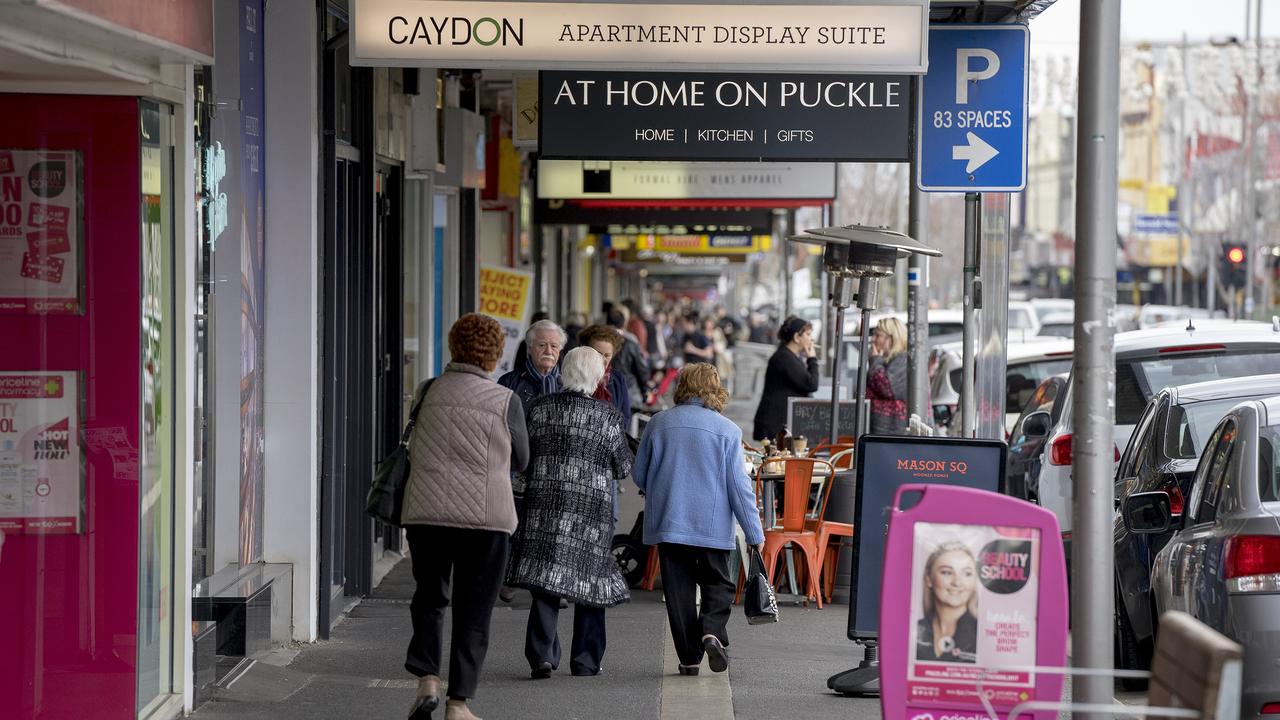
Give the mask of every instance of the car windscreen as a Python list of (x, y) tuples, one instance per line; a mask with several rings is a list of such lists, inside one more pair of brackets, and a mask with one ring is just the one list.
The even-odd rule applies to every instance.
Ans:
[(946, 335), (959, 334), (963, 333), (963, 323), (931, 322), (928, 326), (928, 332), (930, 337), (934, 337), (942, 335)]
[(1194, 459), (1200, 456), (1209, 437), (1217, 425), (1231, 408), (1242, 401), (1242, 397), (1210, 401), (1171, 406), (1169, 413), (1165, 433), (1165, 455), (1171, 459)]
[(1150, 359), (1117, 362), (1117, 391), (1116, 424), (1135, 425), (1147, 401), (1163, 388), (1221, 379), (1246, 377), (1274, 372), (1280, 361), (1280, 353), (1275, 350), (1261, 350), (1251, 349), (1230, 353), (1218, 353), (1209, 355), (1171, 356)]
[(1260, 428), (1259, 437), (1259, 485), (1260, 501), (1267, 503), (1280, 503), (1280, 428), (1271, 426)]
[(1073, 324), (1063, 323), (1061, 324), (1054, 324), (1042, 325), (1038, 334), (1042, 336), (1052, 336), (1069, 338), (1073, 337)]
[(1017, 413), (1023, 409), (1041, 382), (1052, 375), (1069, 372), (1071, 368), (1071, 358), (1009, 364), (1006, 372), (1007, 392), (1005, 408), (1006, 413)]

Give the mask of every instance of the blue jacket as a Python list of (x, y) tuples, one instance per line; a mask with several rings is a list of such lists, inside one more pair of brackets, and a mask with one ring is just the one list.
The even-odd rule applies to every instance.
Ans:
[(695, 400), (657, 414), (646, 426), (633, 469), (634, 482), (646, 495), (643, 543), (648, 544), (669, 543), (728, 550), (734, 547), (734, 518), (742, 526), (747, 543), (754, 545), (763, 542), (764, 537), (751, 484), (745, 471), (740, 429), (731, 421)]

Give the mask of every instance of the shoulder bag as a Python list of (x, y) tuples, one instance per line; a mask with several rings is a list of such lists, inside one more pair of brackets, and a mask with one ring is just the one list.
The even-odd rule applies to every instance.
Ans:
[(379, 463), (374, 479), (366, 498), (366, 512), (375, 519), (397, 527), (401, 527), (401, 515), (405, 489), (410, 473), (410, 461), (408, 449), (408, 443), (416, 424), (416, 420), (428, 390), (434, 379), (429, 379), (424, 385), (410, 412), (408, 422), (402, 434), (401, 441), (389, 455)]

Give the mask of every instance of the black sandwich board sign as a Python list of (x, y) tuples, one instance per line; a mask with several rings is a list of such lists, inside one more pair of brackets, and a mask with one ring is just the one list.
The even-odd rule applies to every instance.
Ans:
[(1007, 447), (1003, 441), (962, 438), (863, 435), (858, 441), (856, 455), (855, 528), (851, 594), (847, 633), (851, 640), (875, 639), (878, 634), (880, 614), (881, 583), (889, 514), (899, 487), (909, 484), (941, 484), (997, 492), (1003, 488)]

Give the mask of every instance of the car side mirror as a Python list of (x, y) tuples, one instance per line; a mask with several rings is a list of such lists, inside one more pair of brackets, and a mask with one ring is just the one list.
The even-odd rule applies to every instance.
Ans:
[(1022, 426), (1022, 433), (1028, 439), (1041, 439), (1048, 436), (1050, 429), (1050, 416), (1047, 412), (1041, 411), (1030, 413), (1023, 421)]
[(1161, 491), (1136, 493), (1125, 499), (1122, 516), (1126, 527), (1133, 534), (1159, 534), (1169, 530), (1172, 523), (1172, 516), (1168, 494)]

